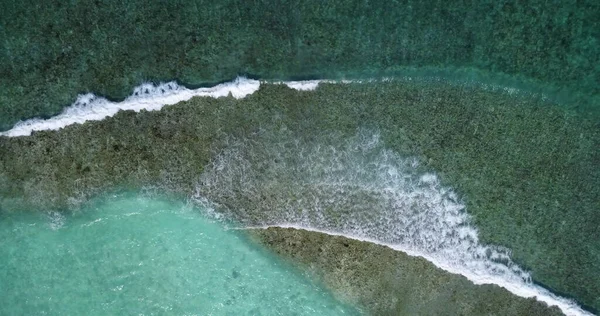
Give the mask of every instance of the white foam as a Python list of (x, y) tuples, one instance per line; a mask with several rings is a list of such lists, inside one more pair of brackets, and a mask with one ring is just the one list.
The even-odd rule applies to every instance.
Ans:
[[(231, 95), (238, 99), (243, 98), (257, 91), (261, 83), (256, 80), (239, 77), (233, 81), (208, 88), (189, 89), (174, 82), (162, 83), (157, 85), (149, 84), (143, 84), (135, 88), (131, 96), (120, 102), (113, 102), (90, 93), (79, 95), (72, 105), (64, 109), (62, 113), (48, 119), (36, 118), (18, 122), (11, 130), (0, 132), (0, 136), (14, 137), (21, 136), (29, 136), (33, 131), (52, 130), (57, 130), (73, 124), (81, 124), (87, 121), (98, 121), (110, 117), (123, 110), (132, 110), (138, 112), (142, 110), (156, 111), (167, 105), (175, 104), (182, 101), (186, 101), (196, 96), (217, 98)], [(313, 80), (303, 81), (272, 82), (276, 84), (284, 84), (290, 88), (301, 91), (315, 90), (321, 82), (338, 83), (346, 83), (351, 81)]]
[(421, 256), (444, 270), (464, 276), (476, 284), (496, 284), (519, 296), (532, 297), (558, 307), (567, 315), (590, 315), (573, 302), (555, 295), (533, 283), (529, 274), (511, 260), (509, 248), (480, 244), (477, 229), (471, 225), (471, 216), (465, 211), (465, 207), (451, 189), (443, 186), (435, 173), (420, 173), (417, 159), (404, 158), (385, 148), (377, 133), (361, 130), (355, 137), (348, 139), (333, 135), (321, 135), (318, 140), (307, 141), (294, 136), (288, 129), (276, 132), (263, 131), (248, 139), (228, 139), (228, 145), (203, 172), (194, 196), (204, 205), (210, 200), (223, 218), (233, 220), (240, 228), (255, 227), (293, 227), (382, 244), (414, 256)]
[(380, 79), (354, 80), (328, 80), (324, 79), (318, 80), (311, 80), (293, 81), (271, 82), (274, 84), (283, 84), (287, 86), (292, 89), (300, 91), (311, 91), (316, 90), (321, 83), (344, 84), (370, 82), (378, 81), (382, 82), (386, 82), (392, 80), (389, 78), (382, 78)]
[[(134, 93), (122, 102), (112, 102), (102, 97), (97, 96), (92, 93), (79, 95), (75, 103), (64, 109), (62, 113), (48, 119), (36, 118), (18, 122), (11, 130), (0, 132), (0, 136), (12, 137), (21, 136), (29, 136), (33, 131), (52, 130), (57, 130), (73, 124), (81, 124), (87, 121), (97, 121), (113, 116), (121, 110), (132, 110), (138, 112), (142, 110), (154, 111), (159, 110), (164, 106), (188, 100), (193, 97), (200, 96), (217, 98), (226, 96), (230, 94), (236, 98), (243, 98), (257, 91), (261, 83), (256, 80), (239, 77), (233, 81), (208, 88), (188, 89), (174, 82), (162, 83), (157, 85), (149, 84), (142, 84), (134, 89)], [(388, 82), (396, 79), (384, 77), (376, 79), (348, 80), (331, 80), (327, 79), (317, 80), (287, 81), (265, 81), (272, 84), (283, 84), (292, 89), (300, 91), (313, 91), (322, 83), (344, 84), (374, 82)], [(515, 94), (522, 91), (515, 88), (486, 84), (480, 84), (484, 90), (501, 90), (509, 94)], [(412, 81), (413, 77), (402, 77), (403, 80)], [(442, 78), (432, 77), (428, 79), (440, 81)]]
[[(242, 192), (247, 195), (269, 191), (281, 193), (281, 183), (290, 172), (297, 172), (298, 187), (305, 190), (303, 198), (281, 196), (276, 208), (265, 209), (263, 223), (235, 217), (247, 226), (258, 225), (262, 227), (286, 226), (338, 235), (385, 245), (412, 255), (423, 257), (446, 271), (463, 275), (476, 284), (490, 283), (499, 285), (520, 296), (537, 298), (551, 305), (557, 305), (566, 315), (590, 315), (571, 301), (557, 296), (532, 283), (528, 274), (512, 262), (507, 248), (479, 245), (477, 230), (469, 225), (470, 219), (450, 189), (440, 187), (436, 174), (425, 174), (415, 178), (405, 171), (418, 166), (417, 161), (401, 159), (391, 152), (382, 150), (378, 137), (364, 137), (346, 149), (316, 145), (301, 149), (296, 142), (291, 153), (280, 151), (289, 145), (270, 139), (274, 147), (262, 148), (267, 154), (265, 166), (273, 178), (261, 178), (256, 165), (248, 155), (258, 155), (242, 142), (237, 148), (230, 148), (214, 162), (212, 171), (204, 175), (204, 185), (200, 186), (196, 198), (200, 200), (212, 194), (229, 194), (231, 198)], [(48, 119), (33, 119), (19, 122), (10, 130), (0, 133), (2, 137), (29, 136), (33, 131), (57, 130), (69, 125), (105, 119), (122, 110), (151, 111), (199, 96), (218, 98), (231, 95), (235, 98), (243, 98), (257, 91), (261, 83), (256, 80), (238, 78), (233, 81), (208, 88), (188, 89), (173, 82), (156, 85), (144, 84), (134, 89), (133, 94), (121, 102), (113, 102), (93, 94), (79, 95), (75, 103), (56, 116)], [(375, 200), (379, 205), (381, 215), (375, 222), (365, 217), (369, 214), (353, 214), (341, 225), (333, 222), (325, 207), (340, 202), (349, 194), (358, 192)], [(320, 83), (358, 83), (366, 81), (342, 80), (309, 80), (303, 81), (273, 82), (301, 91), (316, 90)], [(300, 164), (268, 164), (282, 158), (305, 161)], [(421, 211), (409, 216), (404, 212), (414, 201)], [(248, 185), (241, 190), (232, 190), (233, 180)], [(358, 159), (350, 154), (357, 151), (363, 156)], [(355, 210), (362, 205), (348, 205), (349, 210)], [(61, 227), (61, 221), (57, 218), (55, 227)], [(215, 217), (222, 217), (223, 213), (215, 212)], [(323, 192), (313, 192), (315, 188)]]
[(271, 225), (248, 227), (241, 228), (244, 229), (290, 228), (326, 234), (332, 236), (338, 236), (388, 247), (395, 250), (403, 252), (410, 256), (417, 257), (421, 257), (431, 262), (438, 267), (448, 272), (464, 276), (469, 280), (475, 284), (494, 284), (502, 287), (514, 294), (521, 297), (529, 298), (533, 297), (551, 306), (556, 306), (566, 315), (588, 315), (593, 316), (593, 314), (583, 310), (574, 301), (555, 295), (544, 288), (531, 283), (521, 284), (510, 282), (498, 276), (482, 275), (471, 271), (463, 267), (450, 264), (444, 259), (416, 249), (405, 248), (400, 245), (383, 243), (376, 239), (330, 231), (317, 229), (300, 225), (290, 224), (282, 224), (280, 225)]
[(315, 90), (322, 81), (323, 80), (308, 80), (304, 81), (297, 81), (283, 82), (284, 84), (290, 88), (300, 91), (310, 91)]
[(48, 218), (48, 223), (49, 227), (53, 230), (58, 230), (62, 228), (65, 224), (66, 220), (65, 216), (59, 212), (53, 211), (51, 211), (46, 214)]
[(91, 94), (79, 95), (75, 103), (64, 109), (62, 113), (48, 119), (41, 119), (37, 118), (19, 122), (11, 129), (0, 133), (0, 136), (6, 136), (10, 137), (30, 135), (33, 131), (50, 130), (57, 130), (72, 124), (81, 124), (87, 121), (97, 121), (113, 116), (121, 110), (132, 110), (138, 112), (142, 110), (153, 111), (160, 110), (163, 106), (175, 104), (179, 102), (188, 100), (196, 96), (211, 97), (215, 98), (228, 96), (230, 94), (235, 98), (242, 98), (257, 91), (260, 85), (259, 81), (239, 77), (231, 82), (220, 84), (211, 88), (188, 89), (174, 82), (162, 83), (158, 85), (144, 84), (135, 88), (133, 94), (121, 102), (112, 102), (104, 98)]

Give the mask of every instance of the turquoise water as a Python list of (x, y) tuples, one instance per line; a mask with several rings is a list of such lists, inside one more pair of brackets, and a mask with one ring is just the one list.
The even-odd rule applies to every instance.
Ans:
[(339, 315), (358, 314), (355, 310), (337, 301), (327, 292), (260, 249), (255, 247), (234, 231), (228, 231), (204, 218), (200, 211), (168, 200), (131, 195), (98, 199), (81, 211), (68, 215), (38, 212), (14, 215), (2, 214), (0, 221), (0, 315), (65, 315), (171, 314), (186, 315)]

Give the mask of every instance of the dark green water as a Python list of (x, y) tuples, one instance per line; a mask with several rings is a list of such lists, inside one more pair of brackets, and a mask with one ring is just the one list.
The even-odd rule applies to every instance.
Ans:
[(19, 2), (5, 1), (0, 18), (0, 105), (0, 129), (7, 129), (18, 119), (55, 114), (74, 101), (77, 93), (90, 91), (115, 98), (127, 97), (133, 87), (147, 80), (177, 79), (190, 85), (230, 80), (240, 73), (265, 78), (307, 78), (378, 77), (382, 75), (403, 75), (427, 67), (426, 74), (437, 73), (460, 79), (517, 84), (535, 90), (543, 90), (559, 98), (576, 99), (578, 107), (598, 107), (600, 48), (600, 5), (598, 1), (547, 1), (541, 0), (517, 1), (350, 1), (336, 2), (312, 1), (213, 1), (187, 0), (146, 2), (142, 1), (44, 1), (29, 0)]
[(205, 219), (199, 210), (169, 200), (129, 194), (95, 200), (76, 213), (68, 215), (57, 213), (32, 212), (23, 214), (0, 214), (0, 315), (129, 315), (133, 314), (158, 315), (353, 315), (358, 311), (335, 300), (331, 295), (264, 251), (251, 244), (240, 235)]

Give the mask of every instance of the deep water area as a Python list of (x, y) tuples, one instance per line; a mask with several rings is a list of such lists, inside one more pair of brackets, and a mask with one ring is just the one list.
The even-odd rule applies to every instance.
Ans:
[(513, 1), (361, 1), (247, 1), (237, 0), (217, 1), (185, 0), (147, 2), (143, 1), (44, 1), (6, 2), (0, 16), (0, 130), (6, 130), (19, 119), (58, 114), (63, 107), (73, 103), (78, 93), (91, 92), (117, 99), (125, 98), (134, 87), (148, 81), (176, 79), (188, 85), (210, 84), (229, 80), (241, 74), (267, 79), (346, 78), (416, 75), (453, 78), (457, 80), (520, 86), (578, 103), (568, 107), (598, 108), (600, 47), (599, 32), (600, 4), (595, 0), (547, 2), (543, 0)]

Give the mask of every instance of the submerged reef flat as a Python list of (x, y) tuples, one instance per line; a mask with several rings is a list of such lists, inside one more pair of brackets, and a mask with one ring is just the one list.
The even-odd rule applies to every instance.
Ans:
[[(26, 137), (0, 138), (0, 209), (5, 212), (41, 207), (58, 209), (75, 208), (91, 196), (115, 187), (167, 190), (185, 197), (204, 192), (209, 199), (213, 191), (198, 191), (206, 180), (208, 167), (219, 170), (219, 158), (240, 139), (252, 144), (263, 133), (292, 135), (301, 144), (328, 140), (322, 135), (334, 135), (338, 138), (352, 138), (362, 129), (376, 130), (386, 148), (403, 157), (414, 157), (418, 171), (436, 173), (443, 185), (453, 188), (473, 220), (482, 242), (506, 247), (512, 251), (511, 259), (530, 272), (533, 280), (557, 293), (571, 297), (593, 310), (600, 308), (600, 272), (598, 233), (600, 223), (598, 189), (600, 182), (599, 154), (600, 141), (599, 116), (588, 116), (535, 97), (517, 97), (505, 91), (490, 91), (436, 82), (393, 81), (335, 84), (322, 83), (315, 91), (296, 91), (283, 85), (263, 84), (257, 92), (239, 100), (232, 97), (214, 99), (199, 97), (152, 112), (124, 111), (104, 120), (69, 126), (57, 131), (40, 131)], [(221, 210), (233, 209), (250, 221), (255, 220), (260, 199), (253, 198), (239, 201), (218, 200)], [(265, 193), (261, 198), (266, 205), (278, 195)], [(261, 147), (256, 145), (257, 150), (248, 152), (249, 158), (262, 156)], [(272, 166), (258, 164), (254, 172), (264, 167), (275, 171)], [(517, 297), (505, 295), (497, 300), (511, 300)], [(279, 158), (266, 155), (276, 165)], [(525, 308), (534, 308), (528, 303), (518, 303)], [(493, 306), (511, 306), (508, 302)]]
[(11, 315), (244, 315), (349, 316), (360, 315), (360, 311), (334, 299), (331, 293), (260, 247), (250, 243), (244, 231), (223, 230), (223, 226), (203, 216), (202, 211), (180, 200), (137, 192), (111, 192), (88, 201), (79, 212), (65, 213), (25, 212), (0, 215), (0, 288), (1, 296), (0, 315)]
[(114, 99), (125, 98), (133, 87), (149, 81), (177, 79), (187, 85), (200, 85), (228, 80), (240, 74), (273, 79), (340, 78), (361, 78), (394, 74), (404, 75), (413, 68), (431, 68), (425, 72), (436, 73), (441, 69), (464, 80), (486, 80), (477, 72), (518, 77), (522, 84), (547, 86), (559, 96), (572, 96), (578, 93), (595, 97), (596, 108), (599, 93), (600, 33), (597, 23), (600, 18), (600, 3), (596, 0), (548, 2), (543, 0), (511, 1), (368, 1), (356, 0), (339, 2), (307, 1), (246, 1), (238, 0), (216, 1), (182, 0), (149, 3), (141, 0), (121, 1), (74, 1), (67, 4), (59, 0), (38, 1), (28, 0), (4, 4), (0, 19), (0, 130), (5, 130), (20, 119), (58, 114), (64, 106), (71, 104), (78, 93), (93, 92)]
[(448, 273), (434, 266), (424, 259), (410, 256), (380, 245), (350, 239), (340, 236), (331, 236), (321, 233), (289, 228), (250, 229), (250, 235), (259, 243), (265, 245), (329, 287), (337, 293), (342, 301), (358, 302), (370, 315), (541, 315), (563, 315), (556, 307), (550, 308), (532, 298), (527, 299), (515, 297), (505, 290), (494, 285), (474, 285), (464, 277)]

